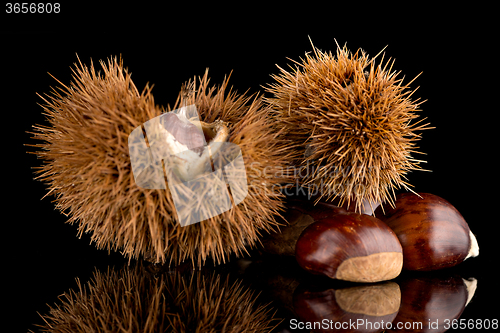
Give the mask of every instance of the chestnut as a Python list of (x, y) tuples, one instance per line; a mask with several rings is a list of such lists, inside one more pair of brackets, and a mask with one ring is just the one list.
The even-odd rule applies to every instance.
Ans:
[(439, 196), (427, 193), (404, 193), (397, 196), (393, 208), (385, 204), (376, 210), (375, 215), (387, 224), (396, 234), (403, 248), (403, 268), (407, 270), (430, 271), (455, 266), (469, 257), (474, 257), (480, 254), (476, 239), (465, 220), (456, 208), (447, 201)]
[(403, 263), (403, 253), (401, 245), (396, 235), (388, 226), (378, 219), (372, 216), (348, 212), (336, 214), (311, 224), (303, 230), (296, 243), (295, 254), (298, 264), (304, 269), (314, 274), (326, 275), (331, 278), (356, 282), (375, 282), (393, 279), (400, 274)]
[(264, 251), (270, 254), (289, 256), (294, 256), (296, 242), (303, 230), (308, 226), (313, 223), (337, 214), (347, 213), (348, 212), (344, 209), (331, 204), (320, 202), (315, 205), (312, 201), (289, 199), (287, 202), (287, 209), (283, 216), (283, 223), (287, 223), (285, 227), (281, 228), (280, 232), (271, 234), (265, 237), (262, 241)]

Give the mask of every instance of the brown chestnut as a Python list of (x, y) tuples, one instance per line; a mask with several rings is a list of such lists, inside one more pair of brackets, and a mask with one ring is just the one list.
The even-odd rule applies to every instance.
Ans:
[(400, 274), (403, 262), (402, 248), (395, 233), (385, 224), (377, 218), (367, 215), (348, 212), (341, 214), (337, 214), (313, 223), (304, 229), (297, 241), (295, 251), (296, 259), (300, 266), (311, 273), (325, 275), (331, 278), (356, 282), (375, 282), (392, 279)]
[(429, 271), (454, 266), (460, 263), (467, 258), (478, 256), (479, 250), (476, 239), (465, 220), (455, 207), (439, 196), (427, 193), (404, 193), (397, 196), (394, 208), (387, 205), (378, 208), (374, 214), (383, 221), (396, 233), (403, 248), (403, 268), (409, 270)]
[(280, 232), (270, 234), (262, 240), (263, 248), (265, 252), (272, 254), (291, 256), (295, 256), (295, 247), (297, 240), (304, 229), (308, 226), (313, 223), (337, 214), (347, 213), (348, 212), (344, 209), (331, 204), (320, 202), (315, 205), (313, 201), (299, 200), (290, 199), (287, 203), (287, 210), (282, 217), (286, 226), (281, 228)]

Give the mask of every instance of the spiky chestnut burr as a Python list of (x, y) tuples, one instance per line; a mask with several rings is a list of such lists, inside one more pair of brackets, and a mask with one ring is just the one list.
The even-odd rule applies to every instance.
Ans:
[(300, 183), (309, 187), (312, 192), (319, 192), (318, 199), (339, 199), (341, 204), (347, 202), (355, 205), (358, 212), (362, 210), (362, 202), (374, 205), (383, 202), (394, 202), (394, 188), (404, 188), (409, 190), (411, 186), (405, 176), (409, 171), (419, 169), (421, 160), (413, 159), (412, 154), (417, 153), (415, 144), (420, 138), (419, 131), (430, 128), (418, 118), (417, 112), (421, 101), (411, 99), (413, 92), (408, 87), (413, 81), (404, 84), (402, 79), (397, 78), (399, 73), (392, 70), (393, 61), (377, 64), (361, 49), (352, 54), (347, 48), (338, 46), (336, 55), (319, 50), (313, 46), (313, 53), (307, 53), (304, 58), (288, 71), (279, 67), (280, 74), (271, 76), (276, 80), (265, 89), (274, 96), (267, 100), (275, 110), (276, 121), (286, 128), (282, 141), (299, 146), (294, 163), (298, 167), (302, 167)]
[(183, 274), (179, 272), (155, 272), (140, 264), (136, 266), (128, 266), (121, 269), (110, 269), (106, 272), (95, 271), (93, 279), (84, 285), (77, 279), (77, 289), (64, 292), (55, 306), (51, 306), (48, 313), (41, 315), (45, 323), (40, 326), (42, 332), (63, 333), (76, 333), (91, 332), (100, 333), (123, 332), (143, 332), (147, 333), (168, 332), (270, 332), (280, 321), (275, 318), (270, 305), (260, 303), (255, 292), (229, 276), (214, 272), (207, 274), (199, 270)]
[[(231, 253), (241, 254), (259, 242), (260, 235), (269, 232), (279, 224), (275, 219), (282, 207), (282, 195), (272, 187), (287, 179), (283, 172), (288, 161), (285, 147), (275, 140), (278, 132), (268, 118), (269, 110), (260, 97), (239, 94), (228, 88), (228, 77), (218, 86), (209, 85), (208, 72), (195, 80), (197, 89), (191, 94), (181, 91), (175, 108), (188, 103), (196, 105), (201, 121), (210, 124), (221, 122), (228, 124), (227, 141), (234, 143), (241, 149), (248, 179), (248, 194), (244, 201), (225, 212), (202, 222), (183, 227), (177, 222), (172, 197), (168, 189), (145, 189), (136, 185), (132, 172), (127, 139), (133, 130), (147, 121), (164, 113), (164, 109), (156, 105), (149, 85), (140, 93), (121, 61), (115, 58), (101, 63), (103, 72), (97, 72), (92, 63), (90, 68), (79, 63), (74, 70), (73, 83), (68, 86), (61, 83), (62, 87), (45, 97), (43, 108), (47, 116), (49, 126), (35, 126), (34, 139), (38, 140), (35, 153), (44, 161), (36, 177), (48, 185), (48, 194), (54, 195), (57, 209), (68, 215), (68, 222), (78, 224), (78, 236), (89, 232), (97, 247), (121, 251), (128, 258), (145, 257), (152, 262), (176, 264), (188, 259), (200, 267), (210, 257), (217, 263), (224, 262)], [(277, 172), (279, 176), (269, 177)]]

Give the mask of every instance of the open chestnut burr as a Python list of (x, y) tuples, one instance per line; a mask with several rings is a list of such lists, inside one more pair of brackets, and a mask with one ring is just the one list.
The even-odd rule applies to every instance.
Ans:
[(394, 208), (387, 205), (379, 207), (374, 214), (387, 224), (396, 234), (403, 248), (403, 268), (409, 270), (428, 271), (455, 266), (470, 257), (475, 257), (480, 253), (477, 241), (474, 235), (470, 230), (468, 224), (456, 208), (443, 198), (427, 193), (414, 194), (410, 193), (404, 193), (397, 196)]

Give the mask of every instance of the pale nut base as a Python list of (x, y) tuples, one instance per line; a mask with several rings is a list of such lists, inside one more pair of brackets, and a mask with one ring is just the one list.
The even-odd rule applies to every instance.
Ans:
[(402, 269), (403, 263), (403, 254), (399, 252), (382, 252), (365, 256), (350, 258), (341, 263), (337, 269), (335, 278), (348, 281), (357, 282), (376, 282), (393, 279), (399, 275)]

